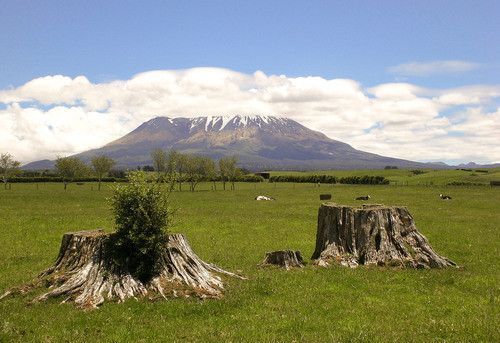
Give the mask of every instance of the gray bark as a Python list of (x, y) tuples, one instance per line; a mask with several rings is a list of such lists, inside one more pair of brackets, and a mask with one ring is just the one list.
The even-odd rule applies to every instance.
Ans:
[(42, 301), (56, 297), (63, 297), (62, 302), (73, 302), (80, 308), (95, 308), (106, 300), (115, 300), (122, 302), (129, 298), (147, 297), (152, 298), (182, 297), (196, 296), (200, 298), (222, 298), (224, 288), (222, 280), (218, 274), (222, 274), (243, 279), (245, 278), (203, 261), (193, 252), (184, 235), (180, 234), (169, 235), (168, 242), (164, 253), (161, 258), (161, 272), (146, 284), (130, 275), (126, 270), (120, 269), (108, 259), (104, 249), (106, 239), (108, 235), (102, 230), (67, 233), (63, 237), (59, 253), (54, 265), (44, 271), (31, 283), (7, 291), (0, 299), (14, 293), (24, 293), (37, 288), (49, 287), (49, 291), (37, 297), (33, 301)]
[(316, 247), (312, 257), (317, 265), (324, 266), (335, 264), (352, 267), (363, 265), (395, 266), (414, 268), (440, 268), (452, 266), (457, 266), (454, 262), (437, 254), (432, 248), (425, 237), (417, 230), (412, 216), (405, 207), (391, 207), (380, 205), (365, 205), (361, 208), (357, 208), (332, 204), (322, 204), (319, 209), (316, 242)]
[(284, 268), (288, 270), (293, 267), (304, 267), (304, 262), (300, 251), (283, 250), (279, 251), (267, 252), (263, 262), (262, 261), (261, 265), (276, 265)]

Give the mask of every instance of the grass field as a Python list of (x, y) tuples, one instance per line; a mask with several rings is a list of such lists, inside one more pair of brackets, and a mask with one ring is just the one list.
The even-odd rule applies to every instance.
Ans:
[(383, 176), (390, 180), (391, 184), (408, 185), (428, 185), (441, 186), (446, 185), (451, 182), (460, 182), (489, 185), (489, 182), (493, 180), (500, 180), (500, 168), (492, 168), (488, 169), (456, 170), (436, 170), (424, 169), (422, 174), (414, 175), (411, 170), (405, 169), (373, 170), (344, 170), (304, 172), (292, 172), (286, 171), (270, 172), (271, 175), (306, 175), (311, 174), (324, 175), (333, 175), (337, 177), (356, 176), (362, 176), (366, 175), (377, 176)]
[[(201, 258), (229, 270), (241, 270), (250, 280), (226, 279), (227, 290), (223, 300), (176, 299), (156, 302), (130, 300), (122, 304), (106, 303), (97, 311), (84, 312), (69, 304), (60, 305), (57, 300), (27, 306), (30, 296), (17, 296), (0, 301), (0, 341), (84, 342), (210, 341), (311, 342), (362, 341), (370, 342), (405, 341), (469, 341), (500, 342), (499, 323), (500, 270), (499, 265), (500, 188), (478, 187), (367, 186), (291, 184), (264, 184), (238, 184), (236, 191), (208, 191), (209, 185), (201, 185), (198, 192), (174, 192), (171, 197), (177, 212), (172, 232), (185, 232), (193, 248)], [(420, 231), (426, 236), (437, 252), (457, 262), (463, 268), (442, 270), (401, 270), (381, 268), (318, 268), (310, 265), (300, 270), (287, 271), (258, 267), (266, 251), (287, 248), (301, 250), (305, 257), (310, 257), (314, 248), (319, 193), (332, 193), (334, 201), (343, 204), (355, 204), (354, 196), (370, 194), (374, 203), (408, 206)], [(15, 184), (10, 191), (0, 190), (0, 292), (12, 286), (28, 281), (55, 260), (63, 232), (104, 227), (111, 231), (114, 221), (105, 199), (112, 193), (107, 189), (97, 193), (95, 185), (69, 186), (65, 192), (61, 184)], [(257, 193), (276, 197), (276, 202), (257, 202), (252, 199)], [(452, 196), (453, 201), (441, 201), (438, 196), (442, 191)]]

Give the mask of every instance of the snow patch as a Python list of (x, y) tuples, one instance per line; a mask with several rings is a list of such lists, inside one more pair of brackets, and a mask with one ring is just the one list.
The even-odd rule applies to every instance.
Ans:
[(205, 131), (208, 131), (209, 124), (213, 123), (212, 122), (212, 116), (207, 116), (206, 119), (205, 127)]
[(222, 120), (222, 124), (220, 128), (219, 127), (219, 131), (223, 130), (224, 128), (232, 119), (231, 117), (222, 116), (221, 119)]
[[(223, 115), (219, 116), (210, 116), (190, 118), (190, 131), (203, 125), (203, 129), (207, 132), (213, 130), (223, 131), (229, 123), (232, 127), (237, 127), (258, 126), (260, 129), (266, 125), (284, 125), (288, 124), (288, 120), (284, 118), (271, 116), (259, 115)], [(174, 120), (167, 118), (170, 123), (177, 124), (175, 118)]]

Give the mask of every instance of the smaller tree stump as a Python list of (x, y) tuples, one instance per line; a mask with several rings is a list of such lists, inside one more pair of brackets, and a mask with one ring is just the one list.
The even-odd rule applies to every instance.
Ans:
[(261, 265), (276, 265), (284, 268), (288, 270), (293, 267), (298, 267), (300, 268), (304, 266), (304, 262), (300, 251), (284, 250), (279, 251), (267, 252), (263, 262), (262, 261)]

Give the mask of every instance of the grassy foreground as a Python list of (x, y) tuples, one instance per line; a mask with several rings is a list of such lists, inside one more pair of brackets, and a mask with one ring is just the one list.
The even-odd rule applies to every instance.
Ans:
[[(227, 290), (223, 300), (178, 299), (154, 302), (130, 300), (123, 304), (105, 303), (98, 311), (84, 312), (68, 304), (60, 305), (57, 300), (27, 306), (30, 297), (17, 296), (0, 301), (0, 341), (81, 342), (217, 341), (304, 342), (368, 341), (500, 341), (499, 322), (500, 269), (499, 264), (500, 188), (480, 187), (419, 187), (323, 185), (319, 188), (309, 184), (265, 184), (238, 184), (236, 191), (208, 191), (209, 185), (201, 185), (199, 192), (173, 192), (172, 205), (178, 210), (172, 232), (184, 232), (196, 253), (203, 259), (232, 271), (241, 270), (250, 280), (226, 279)], [(317, 268), (310, 265), (303, 269), (286, 272), (278, 269), (257, 267), (266, 251), (289, 248), (300, 250), (307, 259), (314, 250), (319, 193), (332, 193), (335, 203), (355, 204), (354, 196), (371, 194), (374, 203), (408, 206), (420, 231), (426, 236), (436, 251), (461, 265), (462, 269), (434, 270), (399, 270), (379, 268), (360, 268), (352, 270), (339, 267)], [(69, 186), (66, 192), (60, 184), (16, 184), (8, 192), (0, 188), (0, 293), (12, 286), (28, 281), (55, 260), (63, 232), (104, 227), (111, 231), (113, 219), (105, 199), (111, 194), (108, 188), (98, 193), (95, 185)], [(278, 198), (276, 202), (257, 202), (252, 199), (260, 193)], [(454, 199), (448, 202), (439, 200), (439, 193), (450, 194)]]

